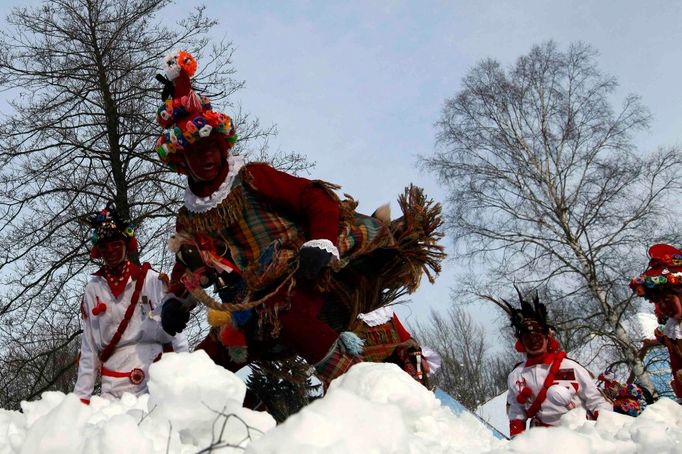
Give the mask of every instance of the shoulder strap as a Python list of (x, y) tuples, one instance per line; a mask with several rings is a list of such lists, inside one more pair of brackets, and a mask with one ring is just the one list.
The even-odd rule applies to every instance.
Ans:
[(101, 362), (103, 363), (107, 361), (113, 353), (125, 330), (133, 314), (139, 298), (145, 279), (147, 272), (151, 267), (149, 263), (145, 261), (136, 277), (136, 286), (129, 305), (124, 316), (119, 325), (116, 332), (112, 338), (108, 345), (106, 345), (98, 355)]
[(527, 418), (532, 418), (536, 415), (545, 399), (549, 387), (553, 384), (555, 375), (559, 369), (563, 360), (566, 356), (566, 352), (560, 351), (557, 354), (551, 366), (542, 388), (528, 410), (526, 412)]

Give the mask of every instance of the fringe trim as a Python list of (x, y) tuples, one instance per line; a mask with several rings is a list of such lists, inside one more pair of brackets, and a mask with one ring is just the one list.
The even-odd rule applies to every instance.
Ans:
[(245, 196), (241, 187), (235, 187), (221, 203), (214, 208), (204, 213), (192, 213), (184, 207), (181, 208), (178, 215), (178, 223), (183, 226), (186, 230), (193, 233), (200, 232), (215, 231), (217, 226), (227, 226), (237, 222), (242, 218), (245, 205)]
[[(442, 226), (441, 205), (426, 198), (421, 188), (410, 185), (398, 199), (403, 216), (391, 222), (388, 237), (394, 239), (391, 245), (377, 245), (378, 241), (371, 247), (363, 248), (362, 254), (371, 254), (371, 249), (383, 249), (387, 254), (392, 252), (396, 255), (391, 258), (371, 276), (360, 276), (356, 285), (349, 289), (340, 282), (334, 282), (333, 290), (339, 293), (351, 313), (351, 320), (355, 320), (360, 313), (366, 313), (394, 303), (407, 294), (413, 293), (419, 286), (422, 274), (426, 274), (429, 282), (433, 283), (441, 270), (441, 262), (446, 256), (443, 246), (438, 243), (444, 235), (439, 230)], [(383, 231), (377, 238), (384, 236)]]

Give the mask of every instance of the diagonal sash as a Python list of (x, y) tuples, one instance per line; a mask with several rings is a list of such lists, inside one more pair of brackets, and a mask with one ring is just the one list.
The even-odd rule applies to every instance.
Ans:
[(109, 343), (102, 350), (98, 355), (101, 362), (103, 363), (107, 361), (113, 353), (131, 319), (138, 301), (145, 279), (147, 271), (152, 267), (147, 261), (142, 266), (136, 277), (136, 286), (129, 305), (122, 320), (119, 325), (116, 332)]
[(549, 387), (553, 384), (555, 375), (558, 371), (564, 358), (566, 357), (566, 353), (560, 350), (557, 354), (551, 366), (542, 388), (528, 410), (526, 412), (527, 417), (531, 419), (536, 415), (545, 399)]

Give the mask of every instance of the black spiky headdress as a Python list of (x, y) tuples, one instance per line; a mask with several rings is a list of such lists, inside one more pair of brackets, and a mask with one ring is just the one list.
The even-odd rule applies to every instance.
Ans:
[(520, 292), (518, 288), (515, 287), (519, 298), (520, 308), (513, 307), (510, 303), (503, 299), (499, 301), (491, 297), (485, 297), (502, 308), (509, 315), (512, 327), (514, 328), (516, 337), (520, 337), (524, 332), (540, 331), (547, 335), (553, 327), (547, 323), (547, 310), (545, 305), (539, 301), (539, 297), (536, 291), (531, 303), (527, 301)]

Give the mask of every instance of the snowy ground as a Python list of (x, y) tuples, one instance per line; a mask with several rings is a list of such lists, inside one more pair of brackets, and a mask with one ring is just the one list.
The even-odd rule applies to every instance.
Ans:
[(682, 407), (665, 399), (651, 406), (638, 419), (616, 414), (603, 414), (597, 423), (586, 421), (579, 410), (569, 413), (558, 428), (531, 430), (510, 442), (498, 440), (470, 414), (454, 415), (429, 392), (392, 364), (358, 364), (332, 384), (328, 394), (278, 426), (270, 415), (241, 408), (246, 386), (237, 376), (214, 365), (203, 352), (168, 354), (151, 368), (150, 394), (139, 398), (127, 395), (117, 402), (94, 398), (90, 406), (85, 406), (72, 394), (46, 392), (39, 401), (22, 403), (23, 412), (0, 410), (0, 454), (19, 453), (124, 453), (128, 454), (209, 452), (208, 447), (220, 448), (210, 452), (256, 454), (416, 453), (540, 452), (565, 453), (682, 453)]

